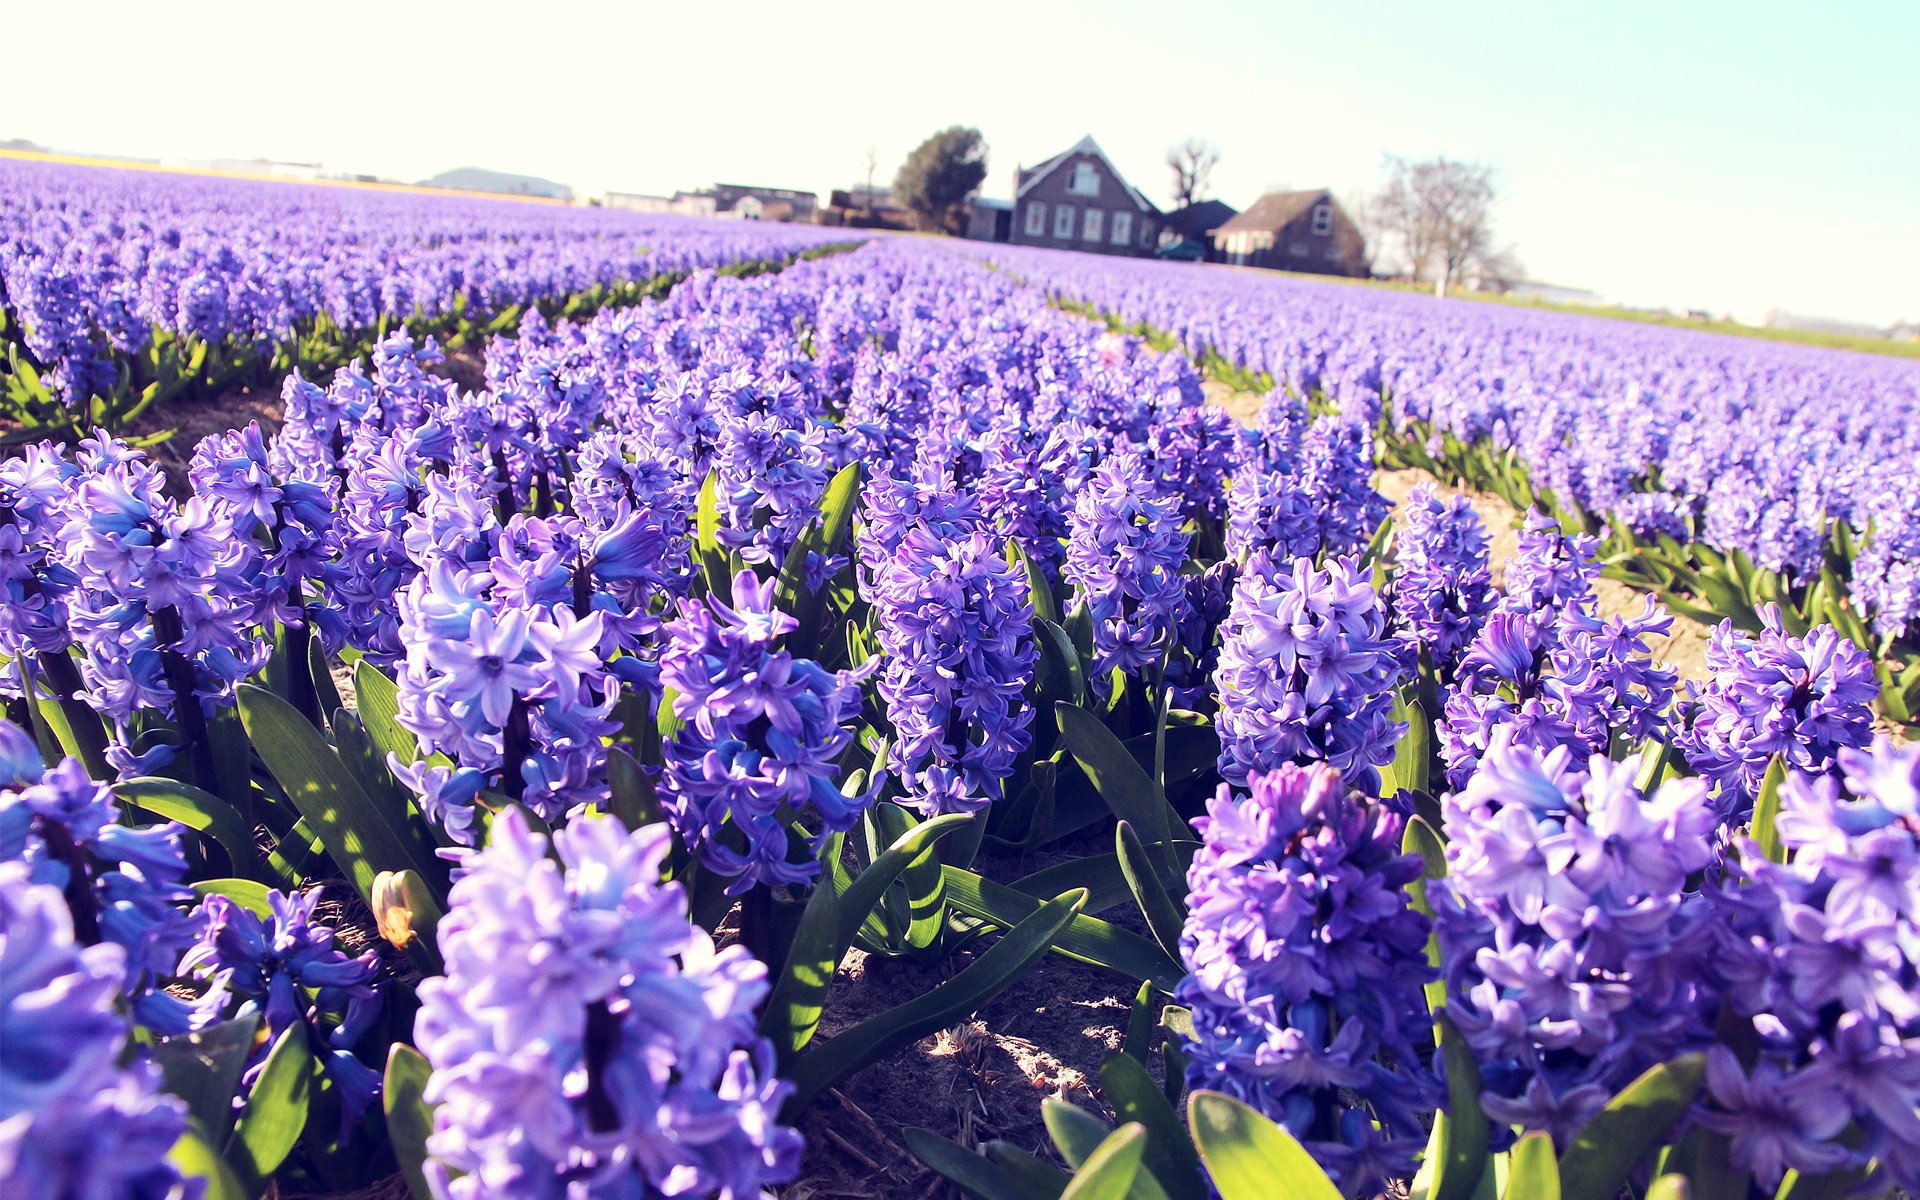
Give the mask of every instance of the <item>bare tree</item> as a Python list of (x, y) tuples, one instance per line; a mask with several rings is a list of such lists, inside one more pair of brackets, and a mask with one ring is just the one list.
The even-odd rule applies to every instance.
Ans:
[(879, 159), (879, 149), (877, 143), (870, 143), (863, 160), (866, 189), (863, 204), (866, 215), (870, 218), (875, 207), (874, 196), (874, 177), (877, 171)]
[(1190, 136), (1168, 150), (1166, 160), (1174, 179), (1172, 192), (1175, 211), (1184, 208), (1203, 198), (1209, 186), (1212, 171), (1219, 162), (1220, 152), (1209, 140), (1195, 136)]
[(1416, 162), (1388, 154), (1385, 159), (1387, 182), (1368, 205), (1367, 218), (1377, 235), (1397, 242), (1415, 279), (1433, 279), (1439, 296), (1467, 269), (1475, 267), (1490, 271), (1506, 271), (1511, 263), (1511, 251), (1495, 251), (1490, 212), (1496, 196), (1492, 168), (1483, 164), (1460, 162), (1441, 157)]

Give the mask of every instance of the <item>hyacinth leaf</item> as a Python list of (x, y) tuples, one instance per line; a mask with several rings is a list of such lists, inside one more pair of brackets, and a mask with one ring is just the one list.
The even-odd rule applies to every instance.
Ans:
[(1044, 571), (1017, 540), (1008, 540), (1006, 553), (1008, 562), (1023, 571), (1029, 583), (1030, 600), (1036, 620), (1057, 624), (1061, 619), (1061, 614), (1055, 597)]
[(984, 1149), (989, 1159), (1017, 1179), (1021, 1197), (1044, 1197), (1050, 1200), (1062, 1195), (1071, 1178), (1057, 1166), (1020, 1147), (996, 1138), (987, 1143)]
[[(945, 879), (940, 861), (935, 855), (932, 845), (928, 844), (913, 854), (899, 874), (904, 890), (906, 921), (902, 932), (905, 946), (912, 951), (927, 951), (935, 946), (946, 927)], [(882, 833), (890, 844), (896, 844), (914, 829), (916, 819), (897, 804), (881, 803), (868, 810), (876, 816)]]
[(1504, 1200), (1561, 1200), (1560, 1176), (1551, 1136), (1543, 1131), (1535, 1131), (1520, 1139), (1510, 1152), (1505, 1187), (1502, 1193)]
[(695, 539), (696, 556), (704, 571), (708, 592), (725, 597), (730, 594), (731, 577), (727, 552), (719, 544), (720, 519), (717, 496), (718, 482), (716, 469), (709, 472), (700, 489), (696, 508)]
[(1085, 910), (1087, 914), (1093, 915), (1130, 901), (1132, 894), (1116, 855), (1090, 855), (1085, 857), (1070, 859), (1014, 881), (1010, 886), (1037, 899), (1043, 899), (1070, 888), (1081, 887), (1088, 889), (1091, 897)]
[(1396, 695), (1391, 720), (1405, 725), (1406, 729), (1396, 746), (1394, 760), (1382, 774), (1381, 795), (1391, 796), (1394, 790), (1403, 789), (1418, 793), (1428, 793), (1432, 755), (1430, 725), (1426, 714), (1415, 698), (1415, 690), (1409, 687)]
[(428, 882), (442, 911), (446, 908), (446, 864), (436, 857), (432, 843), (404, 812), (393, 812), (370, 800), (336, 753), (291, 705), (263, 689), (243, 683), (237, 690), (241, 718), (257, 752), (339, 868), (372, 907), (374, 879), (380, 871), (415, 870)]
[(1612, 1200), (1625, 1185), (1635, 1167), (1652, 1156), (1667, 1135), (1685, 1114), (1704, 1083), (1705, 1057), (1694, 1053), (1651, 1068), (1623, 1089), (1576, 1136), (1560, 1159), (1561, 1189), (1565, 1200)]
[(433, 1130), (432, 1110), (423, 1097), (432, 1070), (426, 1058), (411, 1046), (397, 1043), (391, 1047), (385, 1069), (382, 1102), (387, 1132), (399, 1167), (415, 1200), (432, 1200), (424, 1169), (428, 1157), (427, 1140)]
[(1163, 879), (1173, 872), (1171, 852), (1167, 844), (1179, 820), (1146, 770), (1094, 714), (1073, 705), (1055, 704), (1056, 718), (1071, 755), (1118, 818), (1131, 822), (1136, 829), (1144, 830), (1161, 853)]
[(1489, 1171), (1489, 1151), (1490, 1125), (1480, 1102), (1482, 1084), (1478, 1064), (1466, 1040), (1442, 1007), (1435, 1014), (1436, 1035), (1445, 1069), (1448, 1098), (1446, 1111), (1435, 1114), (1435, 1145), (1438, 1151), (1431, 1174), (1430, 1200), (1472, 1200)]
[[(341, 696), (327, 660), (325, 650), (316, 638), (307, 642), (308, 666), (319, 708), (322, 713), (332, 713), (344, 707)], [(358, 699), (357, 668), (356, 663), (356, 704), (364, 708), (363, 702)]]
[(656, 715), (656, 726), (663, 743), (673, 741), (683, 729), (686, 723), (677, 713), (675, 707), (679, 694), (670, 687), (664, 687)]
[(1080, 659), (1067, 632), (1057, 624), (1047, 619), (1037, 617), (1034, 623), (1034, 635), (1039, 654), (1035, 669), (1034, 688), (1038, 707), (1045, 712), (1048, 705), (1068, 704), (1077, 706), (1085, 697), (1085, 681)]
[(31, 711), (43, 720), (64, 753), (79, 759), (92, 779), (110, 779), (116, 774), (104, 756), (108, 738), (99, 717), (82, 701), (72, 697), (57, 695), (53, 697), (41, 697)]
[[(1093, 917), (1077, 914), (1053, 943), (1053, 950), (1067, 958), (1112, 971), (1137, 982), (1148, 982), (1170, 995), (1185, 972), (1181, 965), (1148, 939)], [(958, 868), (946, 867), (946, 900), (956, 912), (1001, 928), (1011, 928), (1028, 919), (1044, 907), (1036, 898)], [(1084, 889), (1075, 889), (1079, 895), (1086, 896)]]
[(271, 1175), (283, 1163), (306, 1127), (315, 1064), (308, 1041), (309, 1033), (303, 1021), (295, 1021), (281, 1035), (270, 1050), (228, 1141), (227, 1154), (251, 1192), (257, 1194)]
[(1341, 1193), (1290, 1132), (1239, 1101), (1218, 1092), (1195, 1091), (1189, 1103), (1189, 1119), (1200, 1155), (1220, 1200), (1341, 1200)]
[(214, 1149), (210, 1139), (198, 1126), (198, 1122), (190, 1122), (189, 1127), (169, 1151), (166, 1159), (187, 1178), (205, 1181), (200, 1200), (247, 1200), (248, 1193), (227, 1163)]
[(1787, 862), (1787, 852), (1779, 832), (1780, 792), (1786, 777), (1785, 757), (1777, 754), (1772, 757), (1764, 775), (1751, 818), (1750, 831), (1759, 849), (1768, 860), (1777, 863)]
[(1078, 912), (1086, 893), (1073, 891), (1051, 900), (1010, 930), (953, 978), (915, 999), (850, 1028), (799, 1056), (788, 1078), (796, 1089), (783, 1110), (784, 1120), (796, 1117), (818, 1092), (854, 1072), (967, 1015), (1012, 983), (1045, 953)]
[[(907, 865), (942, 837), (973, 819), (967, 814), (945, 814), (910, 828), (860, 873), (848, 880), (843, 872), (825, 871), (808, 901), (793, 932), (785, 968), (767, 1000), (760, 1031), (772, 1041), (783, 1063), (808, 1045), (814, 1037), (834, 973), (850, 947), (862, 923)], [(841, 835), (829, 837), (822, 854), (828, 862), (838, 862)]]
[(616, 746), (608, 750), (609, 811), (631, 831), (665, 819), (653, 780), (634, 757), (623, 748)]
[[(1434, 915), (1428, 889), (1431, 881), (1444, 879), (1447, 873), (1444, 846), (1440, 836), (1423, 817), (1416, 816), (1408, 820), (1402, 840), (1402, 852), (1419, 854), (1422, 860), (1422, 874), (1408, 884), (1409, 900), (1416, 911), (1429, 918)], [(1446, 1001), (1446, 982), (1440, 974), (1442, 959), (1437, 928), (1429, 932), (1426, 951), (1429, 966), (1435, 969), (1437, 975), (1423, 987), (1430, 1013), (1438, 1013)]]
[(1153, 1002), (1157, 993), (1151, 983), (1141, 983), (1129, 1011), (1129, 1019), (1123, 1042), (1124, 1053), (1144, 1064), (1151, 1052), (1155, 1018)]
[(1136, 1123), (1122, 1126), (1107, 1137), (1083, 1163), (1062, 1195), (1061, 1200), (1128, 1200), (1129, 1196), (1146, 1200), (1146, 1195), (1135, 1189), (1135, 1181), (1141, 1174), (1141, 1162), (1148, 1138), (1147, 1131)]
[(1209, 1194), (1198, 1153), (1171, 1103), (1138, 1059), (1125, 1054), (1114, 1054), (1105, 1059), (1100, 1072), (1104, 1094), (1120, 1121), (1136, 1123), (1148, 1133), (1144, 1162), (1147, 1171), (1174, 1200), (1207, 1200)]
[(112, 786), (115, 796), (126, 803), (160, 817), (176, 821), (217, 844), (237, 873), (248, 878), (265, 878), (263, 865), (247, 824), (225, 800), (185, 783), (166, 778), (145, 776), (125, 780)]
[(1121, 819), (1116, 828), (1116, 853), (1124, 877), (1154, 939), (1170, 958), (1177, 958), (1185, 915), (1161, 883), (1138, 836), (1129, 822)]
[[(416, 737), (398, 722), (398, 692), (394, 680), (363, 658), (355, 667), (353, 678), (359, 720), (383, 764), (390, 754), (402, 763), (411, 764), (423, 758)], [(428, 760), (438, 765), (453, 765), (444, 756), (436, 754)]]
[(1071, 1166), (1077, 1168), (1087, 1161), (1112, 1132), (1111, 1127), (1094, 1115), (1064, 1100), (1050, 1097), (1042, 1103), (1043, 1122), (1061, 1157)]
[(1031, 1190), (1006, 1166), (967, 1149), (927, 1129), (906, 1125), (901, 1133), (909, 1149), (925, 1164), (967, 1195), (979, 1200), (1053, 1200), (1065, 1186), (1052, 1192)]
[(193, 882), (190, 886), (197, 896), (204, 898), (213, 895), (225, 896), (252, 913), (265, 919), (271, 917), (270, 888), (256, 881), (236, 878), (221, 878)]
[(243, 1071), (254, 1047), (259, 1025), (258, 1013), (249, 1013), (196, 1032), (157, 1039), (152, 1054), (163, 1075), (163, 1090), (186, 1102), (189, 1113), (215, 1141), (225, 1142), (233, 1120), (232, 1102)]

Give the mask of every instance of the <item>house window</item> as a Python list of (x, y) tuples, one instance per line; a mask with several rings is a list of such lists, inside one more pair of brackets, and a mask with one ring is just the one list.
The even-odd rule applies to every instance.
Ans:
[(1140, 242), (1139, 244), (1143, 247), (1150, 246), (1155, 227), (1152, 221), (1143, 221), (1141, 229)]
[(1102, 238), (1104, 231), (1104, 211), (1097, 209), (1089, 209), (1085, 212), (1082, 231), (1082, 240), (1089, 242), (1099, 242)]
[(1076, 212), (1072, 205), (1058, 204), (1055, 209), (1053, 237), (1059, 240), (1070, 240), (1074, 234)]
[(1311, 232), (1317, 236), (1324, 236), (1332, 232), (1333, 218), (1331, 205), (1322, 204), (1313, 208)]
[(1114, 213), (1111, 228), (1111, 242), (1115, 245), (1125, 245), (1129, 243), (1131, 236), (1132, 213), (1122, 211)]
[(1044, 202), (1035, 201), (1028, 204), (1026, 208), (1024, 231), (1026, 235), (1036, 237), (1042, 236), (1045, 231), (1046, 206)]
[(1295, 242), (1290, 244), (1289, 249), (1290, 256), (1296, 258), (1304, 258), (1309, 256), (1310, 252), (1310, 247), (1304, 243)]
[(1091, 162), (1083, 161), (1075, 165), (1067, 188), (1072, 194), (1084, 196), (1098, 196), (1100, 188), (1099, 172)]

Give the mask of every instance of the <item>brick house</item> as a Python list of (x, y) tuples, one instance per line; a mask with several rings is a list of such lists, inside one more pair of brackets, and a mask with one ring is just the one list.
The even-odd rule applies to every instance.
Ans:
[(1365, 277), (1369, 272), (1363, 235), (1327, 189), (1267, 194), (1246, 210), (1213, 230), (1211, 236), (1220, 261), (1225, 263), (1340, 276)]
[(1136, 257), (1149, 256), (1158, 244), (1163, 215), (1139, 190), (1128, 183), (1089, 135), (1066, 151), (1035, 166), (1016, 171), (1014, 199), (1010, 202), (976, 200), (970, 207), (969, 238)]

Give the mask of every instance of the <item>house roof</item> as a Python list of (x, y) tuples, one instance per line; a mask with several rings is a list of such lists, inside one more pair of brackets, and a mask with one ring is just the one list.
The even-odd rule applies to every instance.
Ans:
[(1005, 210), (1011, 210), (1014, 206), (1013, 201), (980, 196), (969, 197), (971, 204), (976, 207), (988, 209)]
[(1141, 211), (1154, 213), (1158, 211), (1137, 188), (1132, 185), (1105, 154), (1089, 134), (1065, 151), (1021, 173), (1021, 180), (1016, 193), (1016, 201), (1042, 179), (1050, 175), (1068, 160), (1079, 153), (1097, 157), (1122, 185)]
[(1304, 213), (1319, 201), (1331, 198), (1327, 188), (1313, 190), (1270, 193), (1262, 197), (1250, 208), (1213, 229), (1212, 232), (1225, 233), (1230, 232), (1277, 231)]
[(1220, 200), (1205, 200), (1188, 205), (1168, 215), (1167, 227), (1183, 239), (1204, 239), (1211, 231), (1224, 225), (1237, 215), (1237, 210)]

